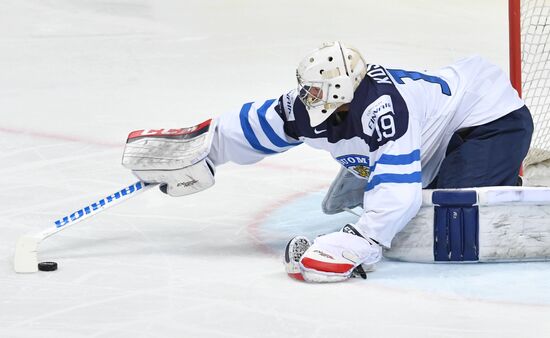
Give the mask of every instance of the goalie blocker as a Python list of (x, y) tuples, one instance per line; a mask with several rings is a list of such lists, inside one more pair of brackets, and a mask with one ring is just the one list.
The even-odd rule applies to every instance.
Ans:
[(200, 124), (190, 128), (137, 130), (129, 134), (123, 154), (122, 165), (130, 170), (141, 180), (148, 183), (159, 183), (161, 191), (172, 196), (183, 196), (202, 191), (214, 185), (215, 167), (207, 156), (210, 151), (216, 125), (215, 120), (210, 119)]

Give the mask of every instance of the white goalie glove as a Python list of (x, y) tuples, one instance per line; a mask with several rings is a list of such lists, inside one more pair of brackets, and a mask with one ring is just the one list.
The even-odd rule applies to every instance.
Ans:
[(352, 225), (348, 224), (340, 231), (317, 237), (312, 245), (306, 237), (297, 236), (289, 242), (285, 250), (285, 262), (286, 272), (290, 277), (308, 282), (340, 282), (352, 277), (360, 277), (366, 280), (366, 272), (373, 270), (374, 266), (382, 257), (382, 248), (372, 239), (363, 237)]
[(183, 196), (202, 191), (212, 186), (215, 182), (214, 178), (215, 168), (207, 156), (209, 154), (215, 129), (215, 121), (208, 120), (198, 125), (190, 128), (171, 129), (139, 130), (131, 132), (128, 137), (122, 160), (123, 166), (132, 170), (133, 174), (143, 181), (149, 183), (159, 183), (162, 191), (172, 196)]

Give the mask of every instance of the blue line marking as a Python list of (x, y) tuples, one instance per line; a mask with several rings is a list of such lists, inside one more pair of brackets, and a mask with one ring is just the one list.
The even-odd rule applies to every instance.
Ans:
[(417, 171), (409, 174), (394, 174), (390, 173), (377, 175), (371, 178), (371, 179), (367, 185), (365, 191), (369, 191), (378, 185), (384, 183), (422, 183), (421, 171)]
[(267, 120), (266, 116), (267, 110), (272, 104), (276, 100), (272, 99), (266, 101), (257, 111), (257, 112), (262, 129), (270, 141), (275, 145), (279, 147), (284, 147), (295, 146), (303, 143), (302, 142), (294, 143), (289, 143), (284, 140), (280, 137), (277, 134), (273, 129)]
[(249, 112), (253, 102), (250, 102), (243, 105), (239, 115), (241, 126), (245, 137), (251, 146), (255, 149), (263, 153), (268, 154), (273, 154), (277, 153), (277, 152), (262, 146), (256, 136), (248, 119), (249, 115)]

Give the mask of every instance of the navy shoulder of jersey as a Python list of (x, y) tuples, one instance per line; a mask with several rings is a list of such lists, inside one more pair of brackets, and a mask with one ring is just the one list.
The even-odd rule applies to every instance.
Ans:
[[(296, 128), (296, 124), (294, 118), (294, 113), (293, 113), (296, 102), (303, 103), (297, 98), (294, 103), (292, 98), (290, 97), (290, 93), (287, 93), (279, 97), (278, 102), (274, 109), (284, 122), (283, 128), (285, 133), (289, 136), (295, 139), (299, 139), (302, 135), (300, 133)], [(309, 117), (307, 115), (308, 121), (309, 121)], [(305, 111), (306, 115), (308, 111)], [(305, 105), (303, 109), (305, 110)]]
[(332, 144), (342, 140), (358, 137), (364, 139), (369, 146), (370, 151), (374, 151), (388, 142), (393, 140), (397, 140), (407, 132), (409, 119), (409, 114), (406, 103), (390, 78), (386, 70), (382, 66), (368, 64), (367, 69), (367, 74), (356, 90), (347, 114), (341, 115), (342, 119), (337, 119), (334, 114), (323, 123), (314, 128), (310, 126), (309, 116), (305, 106), (298, 98), (292, 103), (284, 99), (284, 95), (280, 97), (276, 110), (284, 121), (284, 131), (293, 138), (303, 137), (308, 138), (324, 138)]

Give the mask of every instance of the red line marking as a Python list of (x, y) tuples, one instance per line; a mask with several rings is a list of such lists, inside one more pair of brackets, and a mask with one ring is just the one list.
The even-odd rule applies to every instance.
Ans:
[(278, 255), (279, 253), (275, 252), (274, 249), (264, 244), (259, 233), (259, 226), (266, 221), (266, 219), (270, 217), (272, 213), (281, 207), (286, 205), (308, 194), (327, 188), (329, 184), (323, 184), (311, 188), (307, 190), (294, 193), (286, 196), (274, 202), (258, 212), (253, 217), (255, 220), (247, 225), (247, 231), (260, 251), (272, 255)]
[[(262, 243), (259, 233), (259, 225), (263, 223), (275, 210), (287, 204), (308, 194), (327, 188), (329, 184), (321, 184), (313, 187), (305, 191), (294, 193), (284, 197), (268, 206), (257, 213), (252, 217), (256, 220), (247, 225), (249, 235), (254, 239), (255, 243), (261, 251), (270, 254), (275, 254), (273, 249)], [(37, 131), (4, 127), (0, 127), (0, 132), (5, 133), (24, 135), (41, 138), (81, 143), (112, 148), (122, 148), (125, 143), (105, 142), (82, 137)], [(282, 170), (286, 171), (293, 170), (304, 172), (308, 172), (315, 171), (316, 173), (331, 174), (335, 175), (335, 172), (328, 170), (319, 170), (319, 168), (309, 168), (297, 167), (293, 165), (278, 164), (272, 163), (259, 163), (258, 166), (274, 170)]]
[(121, 150), (125, 143), (126, 142), (122, 141), (120, 143), (99, 141), (100, 140), (86, 138), (77, 136), (66, 135), (51, 133), (46, 132), (12, 128), (0, 127), (0, 132), (13, 134), (26, 135), (34, 137), (57, 140), (87, 144), (90, 145), (100, 146), (114, 148), (114, 147), (121, 148)]
[(303, 172), (313, 172), (321, 174), (331, 175), (335, 177), (338, 172), (338, 169), (334, 170), (321, 169), (314, 166), (305, 168), (303, 167), (298, 167), (294, 165), (281, 164), (277, 163), (268, 163), (260, 162), (255, 165), (271, 169), (289, 171), (295, 170)]
[[(119, 142), (106, 142), (94, 139), (76, 136), (66, 135), (32, 130), (12, 128), (4, 127), (0, 127), (0, 133), (6, 133), (15, 134), (54, 140), (80, 143), (97, 146), (122, 149), (125, 144), (125, 138)], [(286, 171), (293, 170), (304, 172), (311, 172), (334, 175), (335, 176), (337, 171), (325, 170), (313, 167), (298, 167), (294, 165), (290, 165), (274, 163), (265, 163), (262, 162), (254, 164), (257, 166), (275, 170), (282, 170)]]

